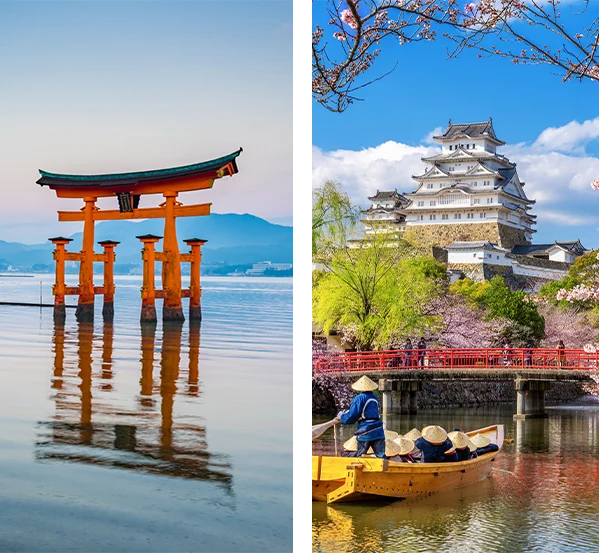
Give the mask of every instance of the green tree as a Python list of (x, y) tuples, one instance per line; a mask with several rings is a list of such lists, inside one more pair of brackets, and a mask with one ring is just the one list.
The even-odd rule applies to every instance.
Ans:
[(432, 259), (420, 258), (401, 260), (401, 249), (391, 246), (382, 239), (377, 238), (359, 246), (337, 250), (327, 265), (327, 270), (315, 280), (313, 294), (313, 319), (326, 332), (335, 329), (342, 332), (358, 349), (365, 350), (387, 347), (390, 343), (396, 343), (408, 333), (417, 333), (434, 322), (434, 316), (424, 314), (424, 308), (429, 300), (438, 295), (443, 286), (446, 270)]
[(517, 344), (522, 344), (530, 342), (537, 343), (544, 337), (545, 320), (538, 312), (536, 306), (528, 300), (528, 295), (521, 291), (511, 291), (501, 276), (497, 275), (490, 281), (480, 283), (466, 282), (456, 283), (451, 286), (451, 291), (466, 297), (475, 304), (488, 310), (488, 319), (504, 318), (513, 322), (504, 330), (503, 334)]
[(312, 248), (313, 256), (328, 256), (336, 249), (345, 247), (348, 238), (357, 231), (357, 224), (359, 219), (360, 211), (358, 207), (353, 205), (348, 195), (343, 189), (341, 184), (333, 181), (327, 181), (324, 185), (313, 190), (312, 199)]

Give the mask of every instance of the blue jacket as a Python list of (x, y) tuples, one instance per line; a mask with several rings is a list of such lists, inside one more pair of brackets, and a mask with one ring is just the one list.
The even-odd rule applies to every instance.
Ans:
[(460, 449), (456, 449), (456, 453), (458, 457), (458, 461), (463, 461), (468, 460), (471, 458), (471, 454), (470, 450), (467, 446), (466, 448)]
[(449, 455), (445, 455), (445, 451), (447, 451), (453, 447), (451, 440), (448, 437), (443, 444), (437, 445), (432, 444), (423, 438), (422, 437), (415, 440), (415, 446), (422, 452), (422, 461), (426, 463), (434, 463), (454, 461), (458, 461), (458, 456), (456, 452)]
[(480, 456), (490, 452), (498, 451), (499, 447), (495, 444), (492, 443), (487, 446), (482, 448), (478, 448), (476, 451), (477, 455)]
[(379, 415), (379, 404), (374, 392), (359, 392), (354, 398), (348, 411), (339, 414), (342, 424), (351, 424), (358, 423), (358, 428), (355, 434), (357, 440), (365, 442), (380, 439), (385, 437), (382, 422)]

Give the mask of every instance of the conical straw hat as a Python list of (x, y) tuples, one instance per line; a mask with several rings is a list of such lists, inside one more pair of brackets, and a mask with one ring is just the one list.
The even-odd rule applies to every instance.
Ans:
[(478, 434), (472, 438), (471, 441), (475, 444), (477, 448), (482, 448), (487, 446), (491, 444), (491, 440), (486, 436), (481, 434)]
[(386, 440), (387, 439), (394, 440), (399, 437), (399, 434), (397, 432), (390, 430), (385, 429), (384, 431)]
[(416, 428), (414, 428), (404, 435), (404, 438), (406, 438), (411, 440), (415, 442), (418, 439), (422, 436), (421, 432)]
[(433, 425), (425, 427), (422, 431), (422, 437), (430, 443), (435, 444), (440, 444), (444, 442), (447, 438), (447, 432), (440, 426)]
[(345, 442), (344, 441), (343, 448), (347, 451), (357, 451), (358, 446), (358, 442), (355, 436), (351, 436), (353, 437), (351, 438)]
[(468, 444), (469, 450), (472, 452), (476, 451), (477, 447), (472, 441), (472, 440), (469, 439)]
[(456, 447), (455, 445), (451, 445), (453, 446), (448, 450), (443, 453), (449, 455), (456, 451)]
[(378, 385), (365, 375), (364, 375), (351, 386), (353, 390), (361, 392), (366, 391), (373, 391), (378, 389)]
[(414, 448), (414, 442), (411, 440), (401, 436), (393, 440), (399, 447), (400, 449), (399, 455), (406, 455), (411, 452)]
[(448, 437), (452, 442), (456, 449), (462, 449), (468, 447), (470, 440), (468, 436), (464, 433), (459, 431), (454, 431), (449, 433), (448, 432)]
[[(399, 445), (390, 439), (385, 439), (385, 455), (388, 457), (392, 457), (400, 454), (400, 449)], [(372, 455), (374, 452), (372, 446), (367, 453)]]

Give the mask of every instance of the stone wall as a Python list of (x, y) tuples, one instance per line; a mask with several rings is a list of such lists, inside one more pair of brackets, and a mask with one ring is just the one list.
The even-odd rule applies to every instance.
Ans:
[[(418, 408), (423, 409), (427, 408), (475, 406), (494, 404), (516, 404), (516, 393), (514, 381), (477, 382), (441, 381), (438, 382), (423, 382), (422, 391), (418, 393)], [(580, 382), (554, 382), (546, 395), (546, 403), (562, 403), (572, 401), (586, 395)]]
[(415, 245), (428, 247), (432, 246), (445, 247), (456, 241), (488, 241), (497, 244), (501, 247), (509, 249), (516, 245), (531, 244), (526, 240), (524, 231), (495, 222), (487, 223), (447, 224), (421, 225), (409, 225), (405, 232), (404, 238)]
[[(417, 398), (419, 409), (436, 408), (451, 408), (469, 406), (476, 406), (506, 404), (516, 404), (515, 382), (511, 381), (424, 381)], [(587, 395), (583, 388), (583, 383), (577, 382), (560, 381), (551, 383), (551, 388), (546, 394), (546, 403), (567, 403)], [(313, 414), (334, 415), (347, 406), (336, 405), (333, 394), (322, 387), (313, 384)], [(340, 386), (348, 388), (355, 379), (353, 375), (349, 377), (338, 376)]]
[(447, 263), (447, 270), (457, 270), (462, 272), (465, 277), (475, 282), (482, 282), (484, 279), (484, 266), (482, 263), (474, 264), (452, 263)]
[(414, 225), (407, 227), (404, 238), (415, 245), (426, 247), (445, 247), (456, 241), (490, 241), (496, 243), (499, 241), (499, 229), (497, 223), (478, 223), (474, 224), (446, 224), (424, 225)]
[(532, 243), (526, 239), (524, 230), (514, 228), (500, 223), (498, 224), (499, 236), (499, 246), (509, 249), (517, 245), (526, 245)]

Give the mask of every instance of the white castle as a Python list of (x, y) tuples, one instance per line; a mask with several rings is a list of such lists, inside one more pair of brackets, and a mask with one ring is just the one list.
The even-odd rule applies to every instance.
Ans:
[(520, 277), (520, 286), (524, 288), (536, 288), (542, 281), (562, 279), (574, 259), (586, 251), (579, 241), (532, 245), (536, 216), (529, 212), (535, 201), (528, 198), (524, 190), (525, 183), (519, 179), (515, 163), (497, 152), (497, 148), (505, 143), (497, 137), (491, 117), (486, 123), (452, 124), (451, 119), (443, 135), (432, 137), (442, 148), (441, 154), (421, 159), (426, 165), (422, 174), (411, 177), (418, 183), (416, 189), (410, 193), (377, 191), (370, 199), (373, 205), (363, 213), (366, 237), (382, 233), (390, 238), (404, 236), (410, 241), (423, 246), (433, 246), (445, 248), (448, 270), (479, 280), (497, 274)]

